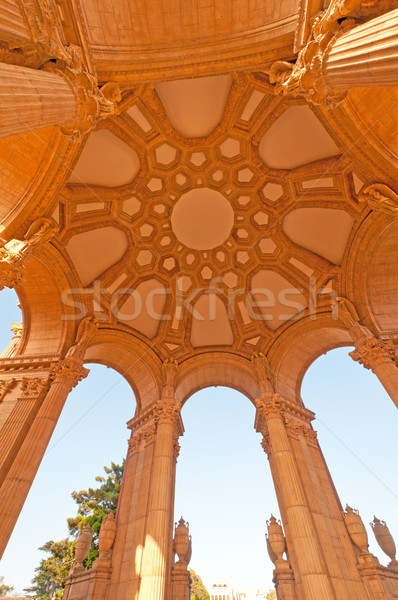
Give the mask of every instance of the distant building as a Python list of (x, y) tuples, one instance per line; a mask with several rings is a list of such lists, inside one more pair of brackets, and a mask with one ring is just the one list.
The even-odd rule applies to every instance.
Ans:
[(239, 592), (234, 591), (230, 584), (224, 582), (221, 580), (211, 584), (208, 588), (207, 587), (210, 596), (210, 600), (242, 600), (242, 596)]

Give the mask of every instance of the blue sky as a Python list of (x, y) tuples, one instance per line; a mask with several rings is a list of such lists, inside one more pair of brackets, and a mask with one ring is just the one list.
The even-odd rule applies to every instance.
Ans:
[[(260, 445), (260, 436), (254, 430), (254, 408), (248, 399), (233, 390), (220, 387), (206, 389), (194, 395), (182, 409), (185, 428), (177, 470), (175, 519), (182, 515), (189, 521), (193, 542), (192, 566), (209, 584), (213, 578), (231, 578), (236, 587), (269, 589), (272, 585), (272, 566), (266, 551), (264, 536), (266, 519), (273, 513), (280, 517), (267, 459)], [(70, 395), (3, 559), (0, 565), (0, 574), (19, 591), (28, 586), (42, 554), (36, 549), (50, 539), (61, 539), (67, 536), (66, 517), (75, 515), (76, 507), (70, 493), (95, 484), (95, 478), (110, 461), (120, 462), (127, 451), (128, 431), (125, 424), (134, 414), (135, 402), (131, 389), (119, 374), (103, 366), (90, 365), (91, 373)], [(306, 406), (316, 412), (315, 428), (342, 503), (358, 508), (368, 530), (370, 548), (385, 565), (389, 560), (378, 547), (368, 524), (375, 515), (386, 520), (398, 543), (398, 487), (396, 471), (398, 412), (375, 376), (348, 357), (348, 349), (339, 349), (319, 358), (307, 372), (303, 385), (302, 396)], [(0, 295), (0, 346), (4, 347), (13, 336), (9, 331), (12, 321), (20, 321), (20, 314), (13, 291), (5, 290)]]

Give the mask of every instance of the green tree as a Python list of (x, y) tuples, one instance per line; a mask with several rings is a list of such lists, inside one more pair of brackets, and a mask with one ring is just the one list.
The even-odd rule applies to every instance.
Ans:
[(32, 580), (32, 587), (24, 589), (26, 592), (34, 594), (34, 598), (41, 600), (54, 600), (58, 598), (62, 598), (66, 577), (73, 563), (74, 557), (74, 543), (67, 538), (58, 542), (48, 541), (40, 549), (48, 555), (41, 560), (39, 565), (35, 570), (36, 574)]
[[(86, 525), (90, 526), (93, 532), (93, 542), (87, 558), (84, 562), (85, 569), (91, 568), (93, 562), (98, 556), (98, 536), (103, 517), (111, 511), (116, 511), (121, 485), (124, 466), (124, 460), (121, 466), (112, 462), (110, 467), (103, 467), (106, 475), (96, 477), (96, 481), (100, 483), (100, 487), (72, 492), (72, 496), (78, 506), (77, 516), (68, 519), (69, 531), (74, 538), (78, 537), (80, 528)], [(33, 585), (25, 590), (39, 600), (54, 600), (62, 597), (66, 577), (73, 563), (75, 542), (67, 538), (59, 542), (49, 541), (39, 549), (47, 553), (47, 557), (43, 559), (35, 570), (36, 574), (32, 581)]]
[(191, 587), (191, 595), (190, 600), (210, 600), (210, 596), (205, 587), (200, 576), (192, 569), (190, 569), (191, 578), (192, 582)]
[(0, 596), (5, 596), (9, 593), (13, 591), (14, 588), (5, 584), (4, 581), (4, 577), (0, 576)]
[(104, 467), (106, 476), (97, 476), (96, 481), (102, 484), (97, 488), (72, 492), (72, 496), (78, 506), (78, 513), (76, 517), (68, 519), (68, 525), (71, 535), (77, 537), (81, 527), (89, 525), (93, 533), (93, 542), (87, 558), (84, 564), (86, 568), (90, 568), (95, 559), (98, 557), (98, 536), (103, 517), (110, 512), (116, 512), (117, 505), (120, 492), (125, 461), (120, 465), (112, 462), (110, 467)]

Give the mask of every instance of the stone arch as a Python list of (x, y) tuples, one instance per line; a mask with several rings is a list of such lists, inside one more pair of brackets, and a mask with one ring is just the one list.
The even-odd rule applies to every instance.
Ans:
[(242, 393), (253, 403), (259, 394), (259, 388), (252, 371), (251, 362), (235, 354), (222, 352), (207, 352), (193, 357), (183, 362), (178, 369), (178, 380), (175, 393), (176, 400), (184, 404), (194, 393), (207, 387), (216, 386), (223, 386), (232, 388)]
[(275, 376), (275, 391), (290, 401), (302, 404), (301, 395), (301, 387), (304, 376), (311, 364), (321, 355), (334, 348), (353, 345), (353, 340), (343, 323), (339, 320), (333, 320), (330, 312), (316, 314), (316, 319), (312, 321), (309, 317), (304, 318), (287, 329), (278, 339), (269, 352), (269, 358), (271, 369)]
[(154, 403), (160, 398), (162, 377), (161, 362), (149, 346), (131, 334), (106, 326), (99, 329), (92, 344), (88, 348), (85, 355), (85, 362), (102, 364), (115, 370), (123, 376), (132, 388), (136, 399), (137, 413)]
[(390, 336), (395, 338), (398, 334), (398, 316), (395, 308), (398, 301), (398, 256), (397, 252), (398, 228), (398, 223), (395, 218), (385, 213), (378, 213), (372, 212), (364, 222), (357, 238), (357, 242), (351, 250), (347, 266), (347, 297), (353, 300), (358, 310), (363, 323), (378, 332), (385, 332)]

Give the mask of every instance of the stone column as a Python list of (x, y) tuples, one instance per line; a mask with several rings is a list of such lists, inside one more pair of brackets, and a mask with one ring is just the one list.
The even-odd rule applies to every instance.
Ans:
[[(4, 481), (11, 466), (14, 461), (23, 441), (26, 437), (33, 422), (38, 412), (51, 383), (49, 377), (23, 377), (18, 398), (14, 407), (0, 431), (0, 487)], [(14, 378), (12, 381), (16, 383)]]
[(328, 86), (335, 89), (340, 88), (346, 89), (350, 87), (396, 86), (398, 75), (398, 63), (396, 59), (398, 51), (398, 8), (354, 28), (338, 37), (330, 47), (324, 65), (325, 80)]
[(354, 342), (355, 350), (349, 354), (353, 359), (363, 365), (366, 369), (370, 369), (377, 376), (396, 406), (398, 407), (398, 369), (397, 365), (398, 349), (392, 342), (380, 340), (375, 336), (365, 327), (360, 325), (358, 313), (352, 303), (347, 298), (338, 298), (338, 317), (345, 323)]
[[(295, 64), (279, 61), (273, 64), (270, 71), (270, 81), (275, 84), (275, 93), (301, 95), (314, 104), (322, 104), (329, 108), (333, 107), (345, 98), (347, 88), (377, 86), (395, 86), (398, 75), (398, 65), (396, 59), (398, 48), (398, 8), (361, 24), (364, 16), (361, 12), (361, 1), (341, 0), (331, 2), (328, 10), (315, 19), (309, 40), (306, 45), (299, 53)], [(368, 18), (374, 15), (374, 10), (379, 12), (376, 1), (374, 8), (370, 2)]]
[(157, 427), (151, 476), (151, 485), (149, 494), (147, 518), (141, 568), (141, 584), (137, 600), (164, 600), (170, 584), (166, 575), (171, 572), (170, 565), (171, 558), (170, 552), (173, 533), (171, 525), (172, 521), (173, 498), (174, 474), (176, 460), (174, 447), (179, 435), (183, 434), (183, 427), (180, 412), (181, 406), (175, 402), (174, 395), (175, 369), (176, 365), (172, 362), (166, 362), (165, 367), (165, 378), (162, 397), (156, 408), (156, 417)]
[[(65, 358), (57, 363), (51, 372), (47, 381), (35, 380), (23, 384), (23, 389), (28, 396), (37, 395), (36, 402), (31, 400), (21, 404), (15, 408), (14, 416), (10, 421), (7, 428), (1, 430), (4, 434), (5, 452), (3, 465), (7, 464), (0, 490), (0, 521), (2, 525), (0, 532), (0, 558), (3, 553), (25, 501), (54, 430), (68, 395), (81, 379), (87, 376), (89, 370), (83, 367), (84, 355), (98, 328), (98, 322), (90, 316), (79, 322), (75, 339), (76, 344), (70, 348)], [(40, 386), (49, 387), (47, 394), (42, 399)]]
[(84, 69), (79, 48), (70, 47), (69, 66), (64, 61), (48, 63), (40, 70), (0, 62), (0, 138), (53, 125), (60, 126), (64, 134), (72, 139), (79, 140), (83, 134), (87, 133), (94, 127), (98, 120), (114, 113), (115, 103), (122, 98), (117, 84), (109, 83), (99, 89), (95, 78)]
[(277, 394), (268, 394), (261, 397), (257, 402), (256, 430), (261, 431), (266, 431), (268, 435), (275, 469), (274, 477), (278, 479), (278, 488), (280, 493), (279, 502), (284, 508), (280, 511), (285, 514), (291, 538), (295, 551), (295, 555), (306, 600), (335, 600), (335, 594), (329, 578), (322, 547), (315, 528), (295, 459), (288, 437), (284, 420), (284, 412), (288, 407), (302, 414), (307, 418), (313, 418), (313, 414), (298, 406), (294, 408)]
[(0, 533), (0, 556), (2, 556), (41, 462), (69, 392), (82, 378), (87, 376), (89, 370), (82, 367), (81, 362), (71, 356), (61, 361), (53, 374), (51, 387), (43, 401), (31, 426), (22, 443), (10, 469), (0, 489), (0, 521), (2, 525)]

